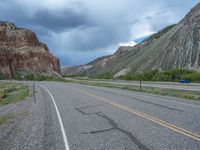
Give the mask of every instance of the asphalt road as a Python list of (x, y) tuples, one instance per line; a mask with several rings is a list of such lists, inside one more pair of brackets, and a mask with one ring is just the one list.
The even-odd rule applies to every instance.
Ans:
[[(183, 90), (196, 91), (200, 91), (200, 83), (186, 83), (170, 82), (153, 82), (147, 81), (143, 81), (141, 82), (143, 87), (152, 87), (157, 88), (172, 89)], [(118, 85), (125, 85), (136, 86), (140, 86), (140, 82), (138, 81), (134, 81), (118, 80), (84, 80), (73, 78), (66, 78), (66, 80), (79, 81), (85, 81), (97, 83), (108, 83)]]
[(60, 132), (57, 134), (62, 134), (63, 139), (62, 143), (66, 150), (135, 150), (139, 149), (144, 150), (200, 150), (200, 103), (195, 101), (183, 100), (176, 98), (157, 96), (154, 95), (109, 88), (89, 86), (69, 83), (45, 82), (36, 82), (38, 90), (43, 89), (47, 94), (43, 94), (49, 101), (52, 105), (56, 106), (54, 115), (58, 117), (58, 122), (60, 126)]

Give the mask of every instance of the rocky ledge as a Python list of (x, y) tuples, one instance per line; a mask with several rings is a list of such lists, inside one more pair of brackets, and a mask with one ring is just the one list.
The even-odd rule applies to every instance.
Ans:
[(37, 76), (38, 75), (43, 75), (53, 77), (58, 76), (60, 72), (60, 67), (59, 60), (49, 52), (48, 48), (45, 44), (40, 42), (37, 37), (35, 33), (30, 30), (16, 27), (13, 23), (0, 21), (0, 76), (4, 77), (5, 78), (11, 78), (17, 75), (27, 75), (32, 74)]

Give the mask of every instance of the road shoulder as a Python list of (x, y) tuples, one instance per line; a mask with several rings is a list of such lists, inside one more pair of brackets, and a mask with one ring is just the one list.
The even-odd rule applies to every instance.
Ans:
[(40, 150), (47, 149), (51, 150), (58, 149), (62, 149), (62, 139), (59, 127), (57, 124), (58, 121), (55, 114), (53, 106), (50, 101), (47, 93), (41, 88), (37, 87), (36, 98), (36, 104), (32, 95), (27, 100), (8, 105), (0, 108), (0, 116), (10, 115), (11, 117), (4, 123), (0, 127), (0, 146), (1, 144), (0, 150), (11, 150), (9, 149), (16, 150), (35, 149)]

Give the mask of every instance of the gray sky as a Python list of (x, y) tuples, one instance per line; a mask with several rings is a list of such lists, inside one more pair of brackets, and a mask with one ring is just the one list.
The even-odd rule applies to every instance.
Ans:
[(116, 51), (120, 43), (124, 43), (137, 40), (138, 39), (143, 38), (159, 30), (168, 25), (174, 24), (181, 20), (192, 7), (200, 1), (197, 0), (0, 0), (0, 21), (9, 21), (14, 23), (18, 26), (28, 28), (37, 33), (39, 40), (47, 44), (51, 52), (61, 60), (61, 65), (75, 65), (87, 63), (92, 60), (100, 56), (111, 54)]

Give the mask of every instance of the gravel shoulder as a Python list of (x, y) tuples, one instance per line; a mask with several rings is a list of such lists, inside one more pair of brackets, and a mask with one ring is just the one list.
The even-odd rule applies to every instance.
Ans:
[(0, 107), (0, 117), (8, 115), (10, 116), (8, 120), (4, 123), (0, 125), (0, 150), (31, 150), (35, 149), (39, 150), (48, 149), (48, 150), (63, 149), (63, 143), (57, 117), (55, 111), (53, 104), (52, 104), (48, 95), (43, 89), (37, 87), (36, 91), (36, 104), (33, 97), (33, 96), (28, 97), (25, 101), (21, 101), (16, 103)]

